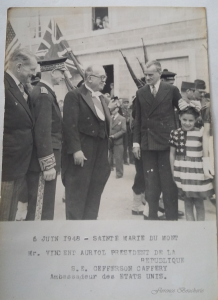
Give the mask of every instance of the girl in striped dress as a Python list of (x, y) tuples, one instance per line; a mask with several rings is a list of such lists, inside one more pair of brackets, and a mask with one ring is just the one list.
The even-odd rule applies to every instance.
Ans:
[(202, 144), (203, 128), (200, 129), (195, 127), (195, 123), (200, 114), (192, 107), (188, 107), (188, 108), (180, 112), (179, 118), (181, 122), (181, 126), (179, 129), (171, 131), (170, 140), (170, 161), (172, 173), (176, 184), (178, 188), (179, 199), (185, 200), (185, 208), (186, 220), (195, 221), (194, 206), (196, 210), (196, 217), (197, 221), (203, 221), (205, 218), (204, 201), (207, 197), (211, 197), (214, 193), (212, 182), (211, 178), (206, 178), (204, 174), (202, 157), (203, 153)]

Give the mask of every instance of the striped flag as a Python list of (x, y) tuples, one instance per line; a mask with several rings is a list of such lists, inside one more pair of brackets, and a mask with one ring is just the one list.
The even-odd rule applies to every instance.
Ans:
[(19, 42), (18, 38), (17, 38), (15, 33), (11, 25), (10, 21), (7, 22), (6, 36), (6, 40), (5, 55), (5, 70), (7, 69), (8, 65), (8, 61), (10, 56), (13, 51), (20, 47), (21, 44)]
[(56, 57), (67, 57), (67, 59), (65, 63), (71, 73), (72, 69), (77, 70), (82, 77), (84, 77), (84, 71), (82, 66), (77, 58), (73, 53), (68, 43), (63, 36), (61, 32), (59, 27), (55, 21), (51, 20), (46, 30), (43, 38), (36, 52), (36, 56), (40, 58), (41, 59), (50, 59)]

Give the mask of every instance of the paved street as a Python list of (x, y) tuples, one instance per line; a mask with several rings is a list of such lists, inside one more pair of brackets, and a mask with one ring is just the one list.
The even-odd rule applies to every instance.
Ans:
[[(124, 165), (124, 177), (116, 180), (115, 171), (112, 171), (109, 179), (107, 183), (102, 196), (98, 219), (101, 220), (143, 220), (143, 216), (138, 216), (132, 215), (131, 211), (132, 191), (132, 187), (135, 174), (135, 168), (133, 164), (128, 166)], [(58, 176), (56, 196), (55, 211), (55, 220), (65, 220), (65, 205), (62, 201), (62, 196), (64, 192), (64, 188), (62, 184), (60, 176)], [(206, 213), (206, 220), (216, 220), (215, 210), (215, 206), (208, 200), (204, 201)], [(184, 205), (183, 201), (179, 201), (179, 209), (184, 212)], [(184, 222), (185, 218), (184, 217), (179, 220)]]

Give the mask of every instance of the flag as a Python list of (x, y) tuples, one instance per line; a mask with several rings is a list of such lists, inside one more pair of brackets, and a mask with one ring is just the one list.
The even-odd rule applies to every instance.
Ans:
[(36, 56), (40, 58), (41, 59), (49, 59), (56, 57), (67, 57), (67, 59), (65, 63), (68, 68), (71, 73), (72, 71), (73, 70), (78, 70), (79, 74), (84, 78), (84, 73), (83, 68), (76, 56), (73, 53), (68, 43), (63, 36), (61, 32), (59, 27), (56, 22), (51, 20), (46, 30), (43, 38), (36, 52)]
[(126, 63), (128, 69), (135, 83), (138, 88), (138, 89), (144, 86), (143, 80), (142, 82), (141, 80), (137, 78), (132, 69), (127, 59), (123, 54), (121, 50), (120, 51)]
[(8, 65), (9, 58), (12, 52), (18, 48), (19, 48), (21, 44), (19, 42), (18, 38), (17, 38), (15, 33), (11, 25), (10, 21), (7, 22), (6, 36), (6, 40), (5, 55), (5, 70), (7, 69)]

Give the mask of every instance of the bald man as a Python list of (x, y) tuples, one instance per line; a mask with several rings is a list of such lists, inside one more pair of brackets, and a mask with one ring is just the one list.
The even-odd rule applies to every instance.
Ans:
[(110, 121), (110, 112), (107, 105), (108, 101), (101, 92), (104, 88), (107, 77), (104, 68), (98, 65), (91, 65), (85, 71), (85, 82), (81, 87), (68, 93), (65, 98), (63, 112), (63, 133), (64, 137), (63, 148), (62, 171), (62, 177), (66, 193), (66, 219), (71, 220), (93, 220), (97, 219), (101, 195), (110, 174), (110, 168), (108, 160), (108, 141)]

